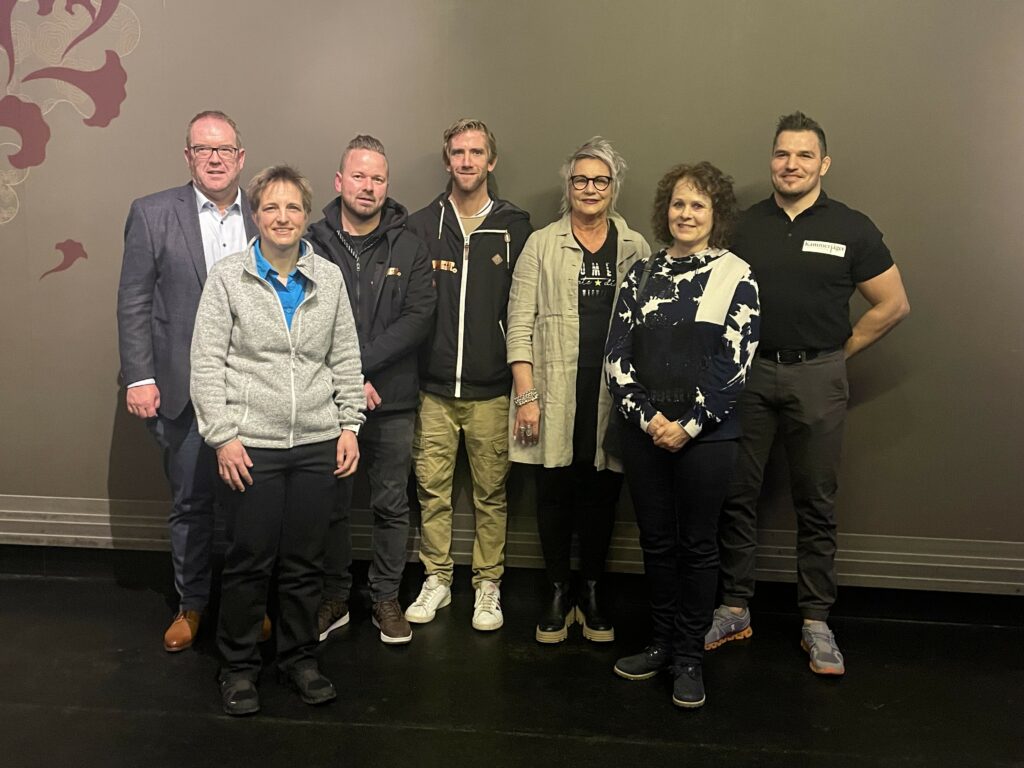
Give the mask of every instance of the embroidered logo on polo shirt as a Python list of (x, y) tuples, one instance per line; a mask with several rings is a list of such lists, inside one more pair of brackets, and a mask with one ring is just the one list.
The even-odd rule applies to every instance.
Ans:
[(845, 257), (847, 246), (843, 244), (833, 243), (825, 241), (804, 240), (802, 251), (825, 254), (841, 258)]

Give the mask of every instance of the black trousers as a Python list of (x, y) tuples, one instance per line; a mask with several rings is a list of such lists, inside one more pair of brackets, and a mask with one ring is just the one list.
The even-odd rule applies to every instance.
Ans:
[[(369, 413), (359, 433), (360, 459), (359, 474), (365, 473), (369, 486), (371, 510), (373, 514), (372, 545), (373, 557), (368, 574), (373, 602), (380, 602), (397, 598), (407, 554), (410, 510), (408, 492), (415, 418), (415, 410), (395, 413)], [(336, 509), (331, 521), (326, 546), (324, 588), (324, 597), (349, 601), (352, 584), (351, 504), (357, 475), (340, 480)]]
[(222, 595), (217, 640), (223, 658), (222, 677), (257, 677), (260, 667), (258, 641), (267, 602), (269, 584), (276, 562), (279, 612), (276, 628), (279, 667), (286, 670), (312, 662), (317, 640), (316, 614), (322, 587), (322, 570), (326, 533), (335, 505), (337, 483), (333, 473), (336, 468), (336, 439), (284, 450), (246, 448), (254, 466), (250, 470), (254, 483), (243, 492), (230, 491), (227, 518), (228, 545), (222, 578)]
[(736, 440), (688, 442), (679, 452), (672, 453), (654, 445), (650, 436), (629, 425), (624, 432), (624, 461), (627, 482), (633, 499), (650, 594), (653, 644), (671, 650), (675, 664), (698, 664), (702, 662), (705, 635), (711, 624), (715, 603), (719, 562), (717, 536), (717, 523), (736, 455)]
[(616, 507), (623, 480), (622, 474), (607, 470), (598, 471), (591, 463), (580, 462), (564, 467), (553, 468), (537, 467), (537, 523), (548, 578), (552, 583), (569, 581), (571, 576), (570, 559), (571, 542), (574, 531), (578, 534), (581, 571), (584, 580), (599, 580), (603, 575), (613, 527)]

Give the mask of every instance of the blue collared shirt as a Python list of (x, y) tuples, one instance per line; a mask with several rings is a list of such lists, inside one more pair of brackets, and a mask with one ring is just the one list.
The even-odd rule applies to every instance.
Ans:
[[(296, 268), (289, 273), (286, 286), (278, 279), (279, 274), (262, 255), (258, 238), (254, 244), (254, 248), (256, 260), (256, 268), (258, 275), (269, 282), (275, 290), (280, 301), (288, 328), (290, 329), (295, 311), (305, 297), (306, 278)], [(306, 244), (302, 243), (302, 253), (305, 254)]]

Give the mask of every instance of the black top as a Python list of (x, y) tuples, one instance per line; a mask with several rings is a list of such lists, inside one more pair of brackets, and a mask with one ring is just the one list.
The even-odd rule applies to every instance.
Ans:
[(422, 354), (420, 387), (425, 391), (443, 397), (476, 400), (507, 396), (511, 390), (512, 378), (507, 362), (505, 335), (507, 305), (515, 262), (533, 230), (527, 213), (507, 201), (495, 198), (489, 213), (478, 229), (463, 236), (458, 216), (446, 192), (427, 206), (409, 217), (408, 228), (424, 240), (431, 260), (437, 297), (436, 321)]
[(578, 280), (578, 305), (580, 320), (579, 358), (578, 368), (603, 368), (604, 353), (616, 284), (617, 232), (614, 223), (609, 219), (607, 238), (599, 249), (593, 253), (576, 240), (583, 252), (583, 257)]
[(389, 197), (385, 201), (379, 226), (370, 235), (352, 237), (338, 229), (340, 217), (340, 198), (336, 198), (323, 209), (324, 218), (311, 225), (307, 236), (315, 251), (341, 268), (358, 333), (363, 374), (373, 385), (382, 399), (381, 405), (367, 415), (371, 418), (391, 412), (416, 408), (419, 400), (418, 349), (433, 325), (435, 298), (427, 246), (406, 228), (407, 210)]
[(791, 221), (772, 196), (742, 213), (730, 249), (750, 264), (759, 286), (762, 317), (760, 350), (827, 350), (842, 347), (852, 331), (849, 315), (849, 298), (857, 284), (878, 276), (894, 264), (880, 232), (867, 216), (827, 197), (823, 190), (814, 204)]

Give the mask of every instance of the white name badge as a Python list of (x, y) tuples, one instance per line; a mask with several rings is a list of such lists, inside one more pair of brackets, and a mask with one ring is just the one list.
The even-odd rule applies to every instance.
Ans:
[(846, 253), (847, 245), (822, 241), (804, 240), (802, 251), (807, 252), (811, 252), (834, 256), (840, 258), (844, 258)]

